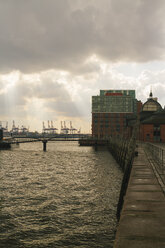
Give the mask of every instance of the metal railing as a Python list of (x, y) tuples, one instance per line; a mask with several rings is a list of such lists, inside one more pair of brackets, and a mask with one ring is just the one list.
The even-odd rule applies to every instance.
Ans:
[(161, 177), (164, 183), (165, 183), (165, 147), (161, 147), (157, 145), (150, 143), (146, 143), (146, 148), (149, 153), (151, 157), (154, 161), (154, 163), (158, 173)]

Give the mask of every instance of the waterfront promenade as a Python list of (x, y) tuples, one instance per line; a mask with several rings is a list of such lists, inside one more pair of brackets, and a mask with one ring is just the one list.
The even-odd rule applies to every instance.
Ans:
[(164, 248), (165, 246), (165, 195), (155, 174), (153, 167), (143, 149), (142, 145), (139, 145), (138, 150), (139, 156), (135, 157), (128, 186), (120, 219), (117, 230), (114, 248)]

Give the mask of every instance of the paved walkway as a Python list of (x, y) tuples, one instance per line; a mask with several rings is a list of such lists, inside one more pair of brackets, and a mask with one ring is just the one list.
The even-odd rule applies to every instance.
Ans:
[(124, 204), (120, 219), (115, 241), (114, 248), (165, 248), (165, 196), (162, 190), (154, 173), (151, 165), (141, 145), (138, 149), (139, 155), (135, 158), (127, 191), (125, 198)]

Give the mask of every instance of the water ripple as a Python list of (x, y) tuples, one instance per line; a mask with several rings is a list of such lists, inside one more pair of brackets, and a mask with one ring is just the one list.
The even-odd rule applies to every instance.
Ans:
[(44, 154), (41, 144), (23, 144), (18, 148), (14, 148), (10, 151), (0, 151), (0, 188), (1, 192), (0, 201), (0, 247), (4, 248), (8, 247), (14, 248), (21, 247), (26, 248), (69, 247), (73, 248), (80, 247), (86, 248), (113, 247), (114, 234), (116, 226), (116, 208), (121, 181), (122, 174), (118, 166), (112, 157), (108, 152), (103, 150), (96, 152), (90, 147), (79, 147), (76, 142), (66, 142), (50, 143), (48, 145), (48, 151)]

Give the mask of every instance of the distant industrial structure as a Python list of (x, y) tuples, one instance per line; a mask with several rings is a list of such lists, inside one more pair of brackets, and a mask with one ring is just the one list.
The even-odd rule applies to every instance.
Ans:
[(17, 133), (22, 134), (30, 133), (29, 132), (29, 126), (28, 128), (23, 125), (19, 128), (20, 127), (15, 125), (15, 121), (13, 120), (12, 128), (9, 132), (12, 134), (19, 134)]
[(86, 137), (86, 134), (82, 134), (81, 132), (81, 128), (79, 129), (76, 128), (72, 126), (72, 121), (69, 121), (69, 128), (66, 124), (66, 121), (61, 122), (61, 128), (58, 133), (58, 128), (56, 128), (52, 120), (50, 122), (48, 119), (46, 127), (45, 122), (42, 122), (42, 132), (32, 131), (29, 130), (29, 126), (28, 128), (23, 125), (20, 127), (16, 125), (14, 120), (13, 120), (11, 129), (8, 129), (8, 122), (6, 121), (0, 121), (0, 140), (4, 139), (8, 139), (12, 137), (23, 137), (21, 138), (30, 137), (47, 137), (52, 138), (50, 137), (63, 138), (70, 138)]
[[(66, 124), (66, 121), (61, 121), (61, 123), (60, 134), (64, 135), (71, 134), (80, 134), (81, 130), (80, 128), (79, 130), (73, 127), (72, 125), (72, 121), (69, 122), (70, 126), (69, 124), (69, 128)], [(58, 130), (55, 126), (54, 128), (53, 121), (50, 121), (50, 123), (48, 119), (48, 124), (46, 128), (44, 121), (43, 124), (43, 126), (42, 133), (51, 134), (57, 134), (57, 130)]]
[(4, 131), (2, 132), (7, 132), (8, 130), (8, 122), (0, 121), (0, 129)]
[(53, 122), (52, 120), (50, 123), (48, 119), (48, 126), (46, 127), (44, 122), (43, 121), (43, 126), (42, 133), (55, 134), (56, 134), (58, 129), (54, 127)]
[(9, 137), (15, 135), (24, 135), (29, 134), (29, 128), (27, 128), (23, 125), (20, 127), (15, 125), (15, 121), (13, 120), (12, 126), (10, 131), (8, 128), (8, 122), (6, 121), (0, 121), (0, 130), (4, 131), (3, 132), (3, 136), (5, 137)]
[[(44, 121), (42, 123), (42, 134), (51, 135), (72, 135), (81, 134), (81, 129), (82, 128), (78, 129), (74, 127), (73, 128), (72, 121), (69, 121), (69, 125), (67, 127), (66, 122), (67, 121), (61, 121), (61, 127), (58, 133), (58, 128), (56, 128), (52, 120), (50, 122), (48, 119), (47, 123), (47, 127)], [(4, 136), (21, 135), (27, 135), (35, 133), (35, 134), (39, 133), (37, 132), (38, 131), (32, 132), (26, 126), (22, 125), (20, 127), (16, 125), (14, 120), (13, 120), (11, 129), (9, 131), (8, 126), (8, 122), (6, 121), (0, 121), (0, 130), (2, 130)]]
[(14, 134), (17, 133), (15, 134), (19, 133), (19, 127), (20, 126), (16, 127), (15, 122), (13, 119), (13, 123), (11, 131), (13, 135)]

